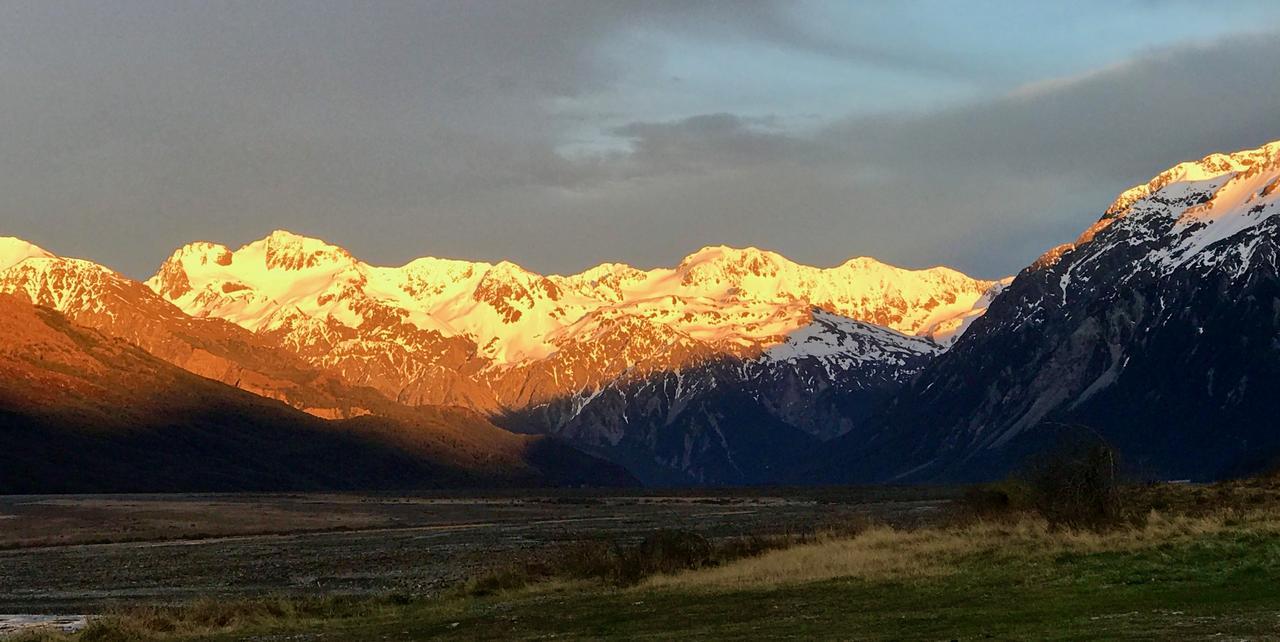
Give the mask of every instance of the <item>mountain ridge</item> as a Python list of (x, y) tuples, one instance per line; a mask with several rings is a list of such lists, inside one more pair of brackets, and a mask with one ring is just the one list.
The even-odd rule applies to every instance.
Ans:
[[(832, 268), (805, 267), (768, 251), (709, 246), (688, 256), (675, 267), (644, 270), (618, 263), (605, 263), (574, 275), (538, 275), (509, 262), (486, 263), (424, 257), (394, 268), (366, 265), (338, 246), (281, 230), (235, 250), (205, 242), (178, 249), (147, 284), (193, 317), (219, 317), (274, 339), (317, 366), (342, 372), (354, 383), (371, 386), (407, 403), (457, 403), (488, 412), (511, 410), (595, 386), (650, 357), (589, 354), (591, 345), (609, 343), (608, 335), (626, 326), (632, 344), (698, 344), (687, 351), (742, 355), (782, 343), (786, 335), (810, 324), (814, 307), (903, 331), (954, 334), (959, 324), (943, 327), (952, 319), (974, 314), (974, 306), (996, 283), (973, 279), (951, 269), (906, 270), (859, 257)], [(569, 353), (580, 353), (571, 372), (565, 358)]]
[(1280, 142), (1183, 163), (1120, 195), (1075, 242), (1052, 249), (1021, 272), (965, 334), (868, 423), (870, 434), (833, 445), (836, 454), (819, 467), (828, 480), (935, 481), (989, 479), (1011, 469), (1025, 456), (1046, 446), (1063, 425), (1115, 443), (1143, 475), (1207, 480), (1256, 471), (1280, 461), (1280, 435), (1269, 429), (1276, 407), (1272, 391), (1280, 382), (1280, 322), (1274, 310), (1280, 305), (1280, 192)]
[(627, 484), (630, 478), (622, 471), (542, 438), (511, 435), (466, 410), (424, 408), (332, 421), (305, 414), (285, 404), (194, 374), (157, 358), (128, 341), (72, 322), (60, 313), (14, 294), (0, 294), (0, 431), (7, 445), (0, 453), (0, 492), (125, 492), (259, 490), (411, 489), (447, 486), (544, 485), (560, 483)]

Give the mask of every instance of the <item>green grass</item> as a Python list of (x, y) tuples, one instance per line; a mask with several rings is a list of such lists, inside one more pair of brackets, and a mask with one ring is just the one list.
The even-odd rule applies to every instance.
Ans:
[(1240, 529), (1182, 537), (1130, 551), (1060, 552), (1029, 550), (1020, 555), (998, 550), (967, 554), (948, 563), (945, 575), (898, 579), (839, 579), (760, 589), (684, 588), (678, 586), (614, 588), (596, 584), (553, 583), (491, 596), (463, 596), (403, 603), (334, 602), (322, 610), (299, 609), (283, 620), (243, 620), (241, 628), (210, 635), (176, 636), (172, 639), (235, 640), (286, 634), (336, 640), (461, 639), (744, 639), (969, 639), (1064, 640), (1093, 639), (1280, 639), (1280, 542), (1272, 531)]

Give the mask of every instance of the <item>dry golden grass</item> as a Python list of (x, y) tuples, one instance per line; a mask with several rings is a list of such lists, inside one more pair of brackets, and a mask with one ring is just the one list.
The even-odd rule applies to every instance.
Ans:
[(1154, 511), (1139, 524), (1105, 532), (1053, 529), (1042, 519), (1028, 516), (1014, 521), (973, 523), (963, 526), (900, 530), (885, 526), (872, 528), (852, 537), (833, 537), (716, 567), (650, 578), (641, 586), (649, 588), (714, 589), (775, 587), (841, 578), (884, 580), (944, 576), (958, 572), (961, 560), (984, 554), (993, 561), (1070, 553), (1090, 553), (1135, 550), (1229, 530), (1280, 534), (1280, 519), (1275, 512), (1242, 512), (1230, 510), (1203, 516), (1169, 516)]

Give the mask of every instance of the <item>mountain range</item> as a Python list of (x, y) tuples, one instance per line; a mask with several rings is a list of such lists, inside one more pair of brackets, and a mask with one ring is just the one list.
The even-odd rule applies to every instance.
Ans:
[[(467, 408), (515, 432), (540, 434), (625, 465), (646, 483), (760, 483), (774, 477), (783, 461), (845, 431), (960, 332), (1002, 284), (972, 279), (950, 269), (902, 270), (863, 257), (829, 269), (810, 268), (758, 249), (704, 248), (670, 269), (641, 270), (612, 263), (569, 277), (536, 275), (509, 263), (489, 264), (427, 258), (396, 268), (374, 267), (323, 241), (279, 231), (236, 250), (199, 242), (178, 249), (145, 284), (88, 261), (60, 257), (16, 238), (1, 242), (0, 291), (17, 294), (91, 328), (125, 340), (179, 367), (331, 420), (386, 413), (386, 405), (415, 408), (444, 405)], [(620, 404), (636, 406), (634, 412), (610, 415)]]
[[(1115, 442), (1134, 467), (1156, 477), (1210, 479), (1270, 466), (1280, 441), (1269, 425), (1280, 357), (1275, 218), (1280, 180), (1280, 142), (1182, 164), (1124, 193), (1073, 243), (1052, 249), (1014, 277), (988, 282), (942, 267), (911, 271), (860, 257), (831, 268), (807, 267), (765, 250), (707, 246), (670, 268), (642, 269), (610, 262), (570, 276), (537, 274), (513, 264), (422, 258), (398, 267), (371, 266), (337, 245), (280, 230), (237, 249), (205, 241), (182, 246), (144, 283), (89, 261), (61, 257), (19, 239), (0, 238), (0, 290), (7, 325), (31, 329), (0, 338), (6, 369), (0, 408), (10, 439), (33, 444), (3, 455), (31, 473), (0, 478), (0, 489), (52, 489), (60, 451), (74, 451), (91, 472), (88, 443), (137, 437), (110, 466), (88, 475), (74, 488), (390, 487), (565, 483), (728, 484), (977, 480), (1003, 475), (1070, 426)], [(261, 444), (266, 437), (315, 449), (289, 456)], [(32, 382), (52, 382), (83, 394), (51, 397)], [(178, 447), (184, 472), (155, 464)], [(198, 388), (212, 406), (177, 404)], [(201, 463), (201, 448), (218, 453)]]

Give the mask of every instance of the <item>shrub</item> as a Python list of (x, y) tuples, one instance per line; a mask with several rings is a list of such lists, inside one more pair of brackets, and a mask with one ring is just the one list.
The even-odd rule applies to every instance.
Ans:
[(1117, 478), (1118, 456), (1114, 448), (1096, 436), (1082, 436), (1079, 431), (1065, 433), (1059, 445), (1029, 462), (1025, 475), (1035, 508), (1053, 527), (1101, 529), (1118, 524), (1121, 517), (1121, 502)]
[(951, 518), (962, 523), (976, 521), (1000, 521), (1016, 519), (1027, 512), (1035, 509), (1034, 492), (1027, 482), (1017, 479), (1010, 479), (1004, 481), (967, 488), (961, 496), (951, 502)]
[(693, 532), (681, 530), (659, 530), (644, 539), (638, 546), (622, 552), (622, 562), (617, 580), (623, 584), (631, 584), (651, 575), (660, 574), (668, 574), (709, 565), (713, 562), (711, 544), (705, 537)]
[(636, 544), (596, 539), (570, 543), (544, 553), (538, 557), (494, 570), (469, 582), (465, 588), (466, 592), (475, 595), (485, 595), (520, 588), (536, 582), (557, 578), (600, 581), (619, 586), (629, 586), (655, 574), (667, 574), (714, 565), (729, 560), (758, 554), (784, 545), (781, 539), (760, 537), (730, 539), (715, 545), (702, 535), (690, 531), (666, 529), (655, 531)]
[(548, 573), (561, 575), (575, 579), (607, 579), (615, 575), (620, 553), (620, 545), (597, 539), (576, 542), (566, 545), (557, 552), (553, 553)]
[(465, 589), (468, 594), (479, 596), (491, 595), (502, 591), (518, 589), (545, 577), (531, 572), (531, 569), (517, 566), (499, 569), (473, 579), (467, 585)]

